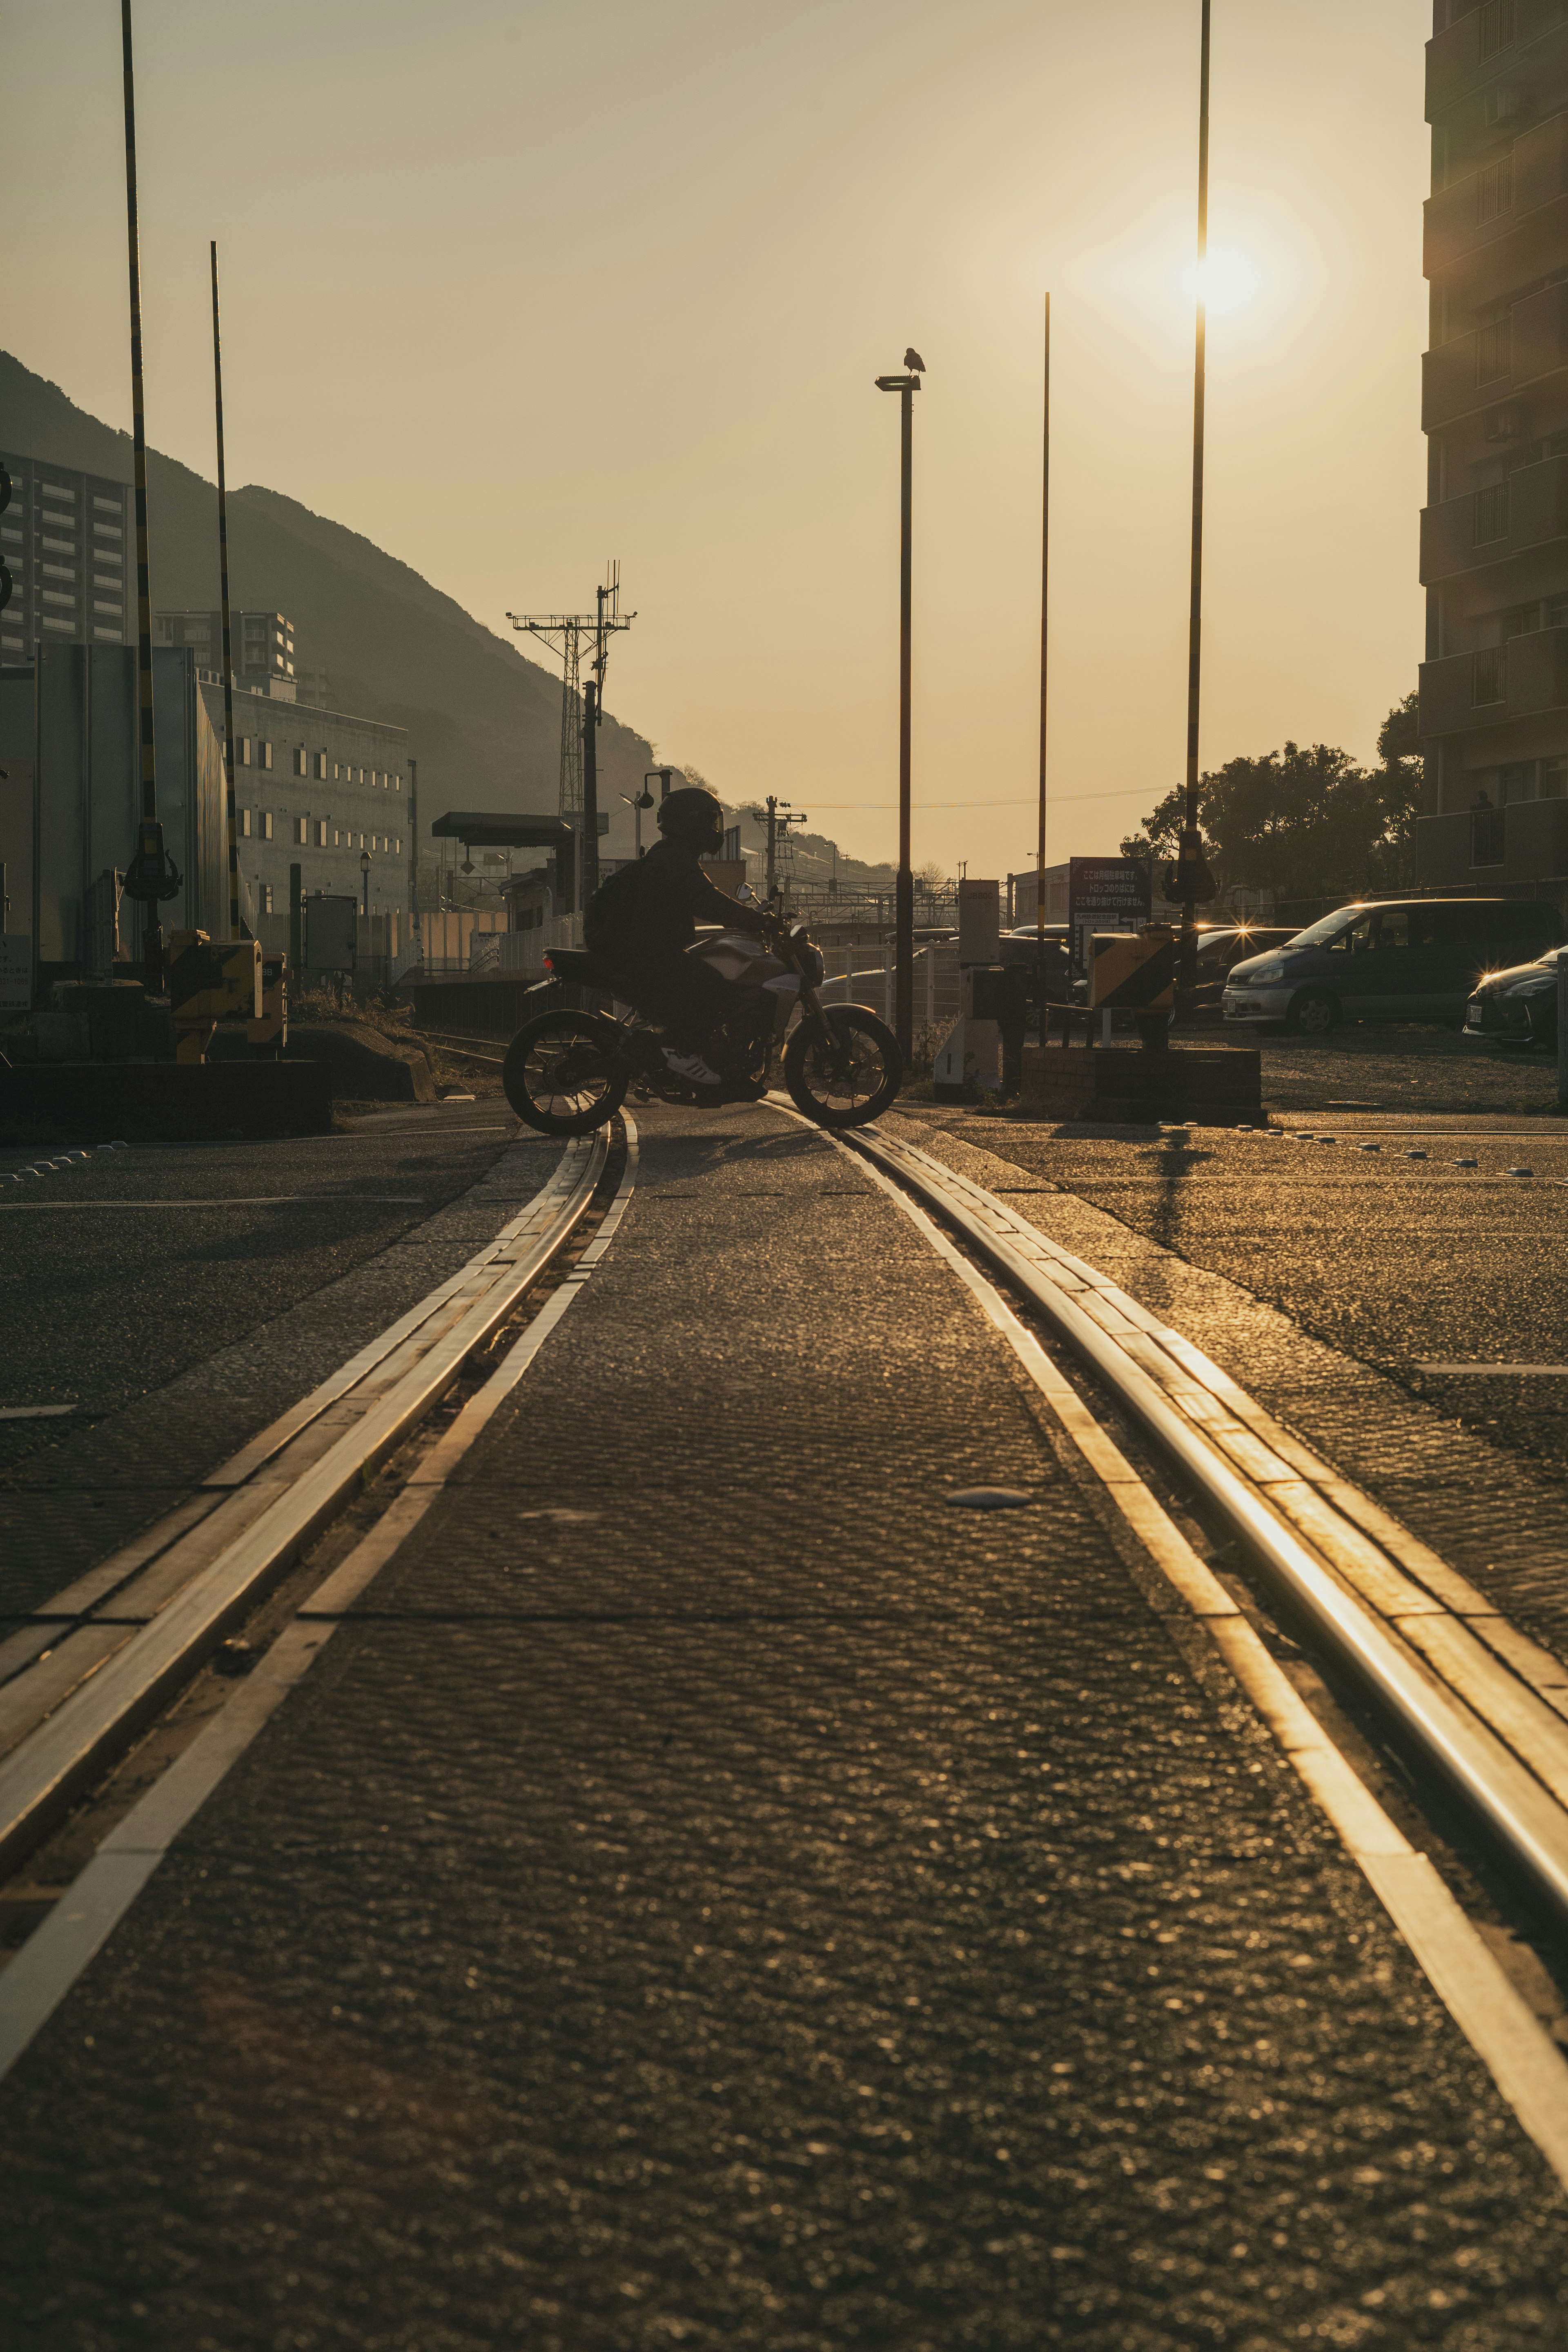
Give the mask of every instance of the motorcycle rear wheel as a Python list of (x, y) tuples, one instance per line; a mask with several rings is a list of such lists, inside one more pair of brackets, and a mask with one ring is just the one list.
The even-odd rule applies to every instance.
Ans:
[(523, 1122), (547, 1136), (568, 1137), (588, 1135), (616, 1114), (623, 1100), (632, 1076), (620, 1053), (616, 1024), (590, 1013), (564, 1010), (543, 1013), (519, 1031), (507, 1050), (502, 1071), (502, 1087), (511, 1108)]
[(798, 1110), (826, 1129), (844, 1129), (867, 1124), (886, 1111), (896, 1098), (903, 1080), (903, 1065), (897, 1041), (888, 1025), (866, 1007), (851, 1004), (822, 1008), (834, 1041), (830, 1049), (813, 1033), (813, 1024), (804, 1017), (788, 1040), (783, 1059), (786, 1087)]

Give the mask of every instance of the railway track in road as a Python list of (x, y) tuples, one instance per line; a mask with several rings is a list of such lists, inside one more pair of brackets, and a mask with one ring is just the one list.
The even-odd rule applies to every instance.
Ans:
[[(1395, 1824), (1271, 1653), (1247, 1594), (1215, 1574), (1108, 1429), (1102, 1397), (1173, 1473), (1181, 1502), (1247, 1559), (1272, 1615), (1331, 1675), (1353, 1686), (1427, 1795), (1459, 1806), (1488, 1860), (1500, 1864), (1537, 1925), (1544, 1913), (1557, 1946), (1568, 1929), (1568, 1665), (1516, 1629), (1480, 1591), (1263, 1409), (1205, 1352), (990, 1192), (915, 1147), (873, 1128), (832, 1139), (872, 1173), (975, 1294), (1046, 1400), (1063, 1440), (1192, 1622), (1201, 1628), (1280, 1744), (1524, 2124), (1568, 2187), (1568, 2063), (1431, 1861)], [(974, 1261), (979, 1260), (1089, 1375), (1086, 1399)]]
[[(0, 1645), (0, 1874), (14, 1873), (304, 1557), (385, 1470), (369, 1531), (350, 1559), (384, 1558), (437, 1494), (450, 1469), (586, 1278), (625, 1208), (636, 1165), (636, 1129), (626, 1119), (619, 1188), (609, 1197), (614, 1158), (608, 1129), (565, 1146), (554, 1176), (491, 1243), (204, 1480), (175, 1509), (25, 1618)], [(38, 1983), (59, 1958), (40, 1928), (0, 1976), (0, 2073), (41, 2021)], [(62, 1916), (54, 1937), (77, 1955), (52, 1998), (87, 1956)], [(119, 1910), (89, 1900), (94, 1949)], [(457, 1400), (459, 1408), (429, 1443), (429, 1423)], [(277, 1643), (265, 1659), (276, 1696)], [(247, 1672), (252, 1660), (243, 1649), (226, 1662)], [(297, 1594), (297, 1608), (320, 1603), (320, 1591)], [(319, 1622), (308, 1646), (319, 1649), (329, 1630)], [(333, 1562), (322, 1575), (341, 1584), (344, 1567)]]
[[(1426, 1788), (1460, 1800), (1488, 1853), (1562, 1925), (1568, 1922), (1568, 1666), (1515, 1630), (1479, 1591), (1274, 1419), (1202, 1351), (997, 1196), (910, 1144), (876, 1128), (829, 1141), (870, 1173), (973, 1292), (1043, 1400), (1047, 1430), (1125, 1538), (1123, 1549), (1180, 1642), (1205, 1643), (1234, 1676), (1322, 1809), (1524, 2124), (1568, 2186), (1568, 2068), (1549, 2032), (1429, 1858), (1397, 1825), (1268, 1644), (1271, 1617), (1342, 1683), (1350, 1678)], [(606, 1132), (566, 1147), (553, 1180), (488, 1248), (222, 1467), (158, 1527), (60, 1594), (0, 1646), (0, 1860), (14, 1869), (281, 1580), (287, 1608), (268, 1647), (74, 1877), (0, 1976), (0, 2074), (20, 2052), (222, 1775), (435, 1500), (463, 1454), (522, 1374), (611, 1241), (636, 1179), (637, 1129), (628, 1118), (618, 1180)], [(1180, 1521), (1184, 1511), (1244, 1554), (1268, 1607), (1198, 1549)], [(1169, 1465), (1169, 1481), (1139, 1465), (1142, 1447)], [(1076, 1383), (1058, 1359), (1065, 1347), (1089, 1377)]]

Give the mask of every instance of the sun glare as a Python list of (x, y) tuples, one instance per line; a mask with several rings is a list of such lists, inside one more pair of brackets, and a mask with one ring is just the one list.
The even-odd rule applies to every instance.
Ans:
[(1246, 308), (1254, 299), (1260, 284), (1260, 273), (1250, 257), (1234, 249), (1211, 247), (1203, 266), (1193, 270), (1191, 283), (1210, 315), (1224, 317)]

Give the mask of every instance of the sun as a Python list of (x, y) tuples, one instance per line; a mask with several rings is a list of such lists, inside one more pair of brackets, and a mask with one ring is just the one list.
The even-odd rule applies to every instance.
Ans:
[(1225, 317), (1247, 308), (1257, 295), (1262, 276), (1255, 261), (1247, 254), (1232, 247), (1211, 247), (1204, 263), (1191, 274), (1194, 292), (1211, 316)]

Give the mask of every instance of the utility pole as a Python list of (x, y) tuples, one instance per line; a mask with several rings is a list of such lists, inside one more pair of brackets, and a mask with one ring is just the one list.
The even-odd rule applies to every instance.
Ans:
[(598, 679), (591, 677), (583, 693), (583, 753), (582, 835), (580, 851), (580, 880), (581, 906), (584, 912), (598, 886), (596, 734), (598, 720)]
[(1045, 1011), (1045, 909), (1044, 890), (1046, 864), (1047, 755), (1050, 433), (1050, 293), (1047, 291), (1044, 301), (1044, 357), (1042, 508), (1042, 571), (1039, 699), (1038, 794), (1037, 859), (1037, 981), (1041, 1044), (1045, 1044), (1047, 1028)]
[(770, 903), (778, 894), (777, 878), (780, 844), (787, 842), (788, 827), (793, 824), (804, 825), (808, 820), (806, 813), (791, 813), (792, 804), (769, 793), (764, 803), (766, 814), (765, 896)]
[(1179, 947), (1176, 1001), (1179, 1012), (1189, 1018), (1194, 1009), (1197, 982), (1196, 906), (1203, 871), (1198, 804), (1205, 372), (1205, 308), (1203, 272), (1206, 256), (1208, 166), (1211, 0), (1201, 0), (1197, 233), (1198, 287), (1195, 331), (1190, 583), (1189, 664), (1184, 820), (1180, 850), (1182, 926)]
[(422, 928), (419, 903), (419, 851), (417, 769), (416, 760), (411, 757), (409, 761), (410, 793), (409, 819), (411, 834), (410, 880), (410, 917), (411, 944), (416, 953), (416, 968), (423, 967)]
[(911, 349), (906, 355), (906, 374), (878, 377), (877, 387), (900, 394), (901, 453), (900, 485), (900, 593), (899, 856), (895, 906), (895, 1034), (907, 1066), (912, 1052), (913, 945), (913, 884), (910, 860), (910, 719), (912, 569), (912, 397), (921, 387), (921, 367)]
[[(583, 639), (592, 633), (595, 650), (591, 665), (599, 690), (596, 701), (602, 718), (604, 677), (608, 657), (607, 637), (629, 627), (637, 615), (619, 612), (619, 562), (609, 563), (605, 586), (595, 591), (596, 613), (520, 614), (507, 612), (515, 632), (532, 634), (562, 656), (563, 678), (560, 762), (559, 811), (574, 830), (575, 868), (572, 884), (574, 904), (580, 908), (584, 901), (583, 801), (585, 738), (579, 681)], [(596, 868), (596, 834), (594, 844)]]
[(152, 653), (150, 580), (133, 66), (131, 0), (121, 0), (121, 10), (133, 437), (133, 471), (137, 572), (140, 738), (140, 814), (136, 847), (124, 877), (124, 893), (143, 905), (143, 972), (148, 994), (159, 992), (163, 982), (163, 938), (157, 906), (177, 894), (181, 879), (166, 852), (157, 814)]
[(215, 382), (223, 686), (224, 702), (226, 786), (230, 940), (240, 939), (239, 888), (233, 700), (233, 686), (221, 352), (217, 245), (214, 239), (210, 245)]

